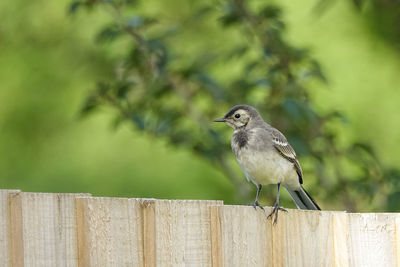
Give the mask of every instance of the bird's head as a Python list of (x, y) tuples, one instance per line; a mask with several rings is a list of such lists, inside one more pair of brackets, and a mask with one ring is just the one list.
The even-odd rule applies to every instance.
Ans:
[(248, 128), (252, 126), (256, 123), (262, 121), (261, 117), (256, 109), (250, 106), (246, 105), (238, 105), (233, 107), (226, 113), (224, 117), (220, 118), (214, 120), (214, 122), (224, 122), (229, 126), (235, 130), (243, 129)]

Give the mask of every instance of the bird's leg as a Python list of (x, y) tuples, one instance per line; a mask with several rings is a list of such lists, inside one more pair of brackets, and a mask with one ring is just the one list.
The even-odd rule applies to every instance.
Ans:
[(278, 212), (280, 210), (287, 212), (287, 210), (282, 207), (279, 206), (279, 202), (280, 188), (280, 183), (278, 183), (277, 197), (276, 200), (275, 204), (274, 204), (272, 212), (268, 215), (268, 219), (269, 218), (273, 216), (274, 217), (273, 222), (273, 224), (277, 224)]
[(262, 185), (260, 184), (257, 185), (257, 190), (256, 197), (255, 201), (253, 205), (253, 206), (256, 210), (258, 206), (259, 207), (263, 210), (265, 209), (258, 203), (259, 196), (262, 188)]

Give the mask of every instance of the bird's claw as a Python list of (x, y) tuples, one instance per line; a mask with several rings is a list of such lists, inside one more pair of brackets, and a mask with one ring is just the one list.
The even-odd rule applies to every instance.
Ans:
[(262, 206), (257, 202), (259, 201), (255, 201), (253, 205), (253, 206), (256, 211), (258, 206), (260, 208), (264, 211), (265, 211), (263, 207), (264, 206)]
[(275, 217), (273, 219), (273, 224), (275, 225), (277, 223), (278, 213), (279, 210), (286, 212), (288, 212), (285, 208), (281, 207), (280, 207), (278, 203), (275, 203), (274, 207), (273, 205), (273, 209), (272, 211), (268, 216), (267, 218), (273, 217), (271, 216)]

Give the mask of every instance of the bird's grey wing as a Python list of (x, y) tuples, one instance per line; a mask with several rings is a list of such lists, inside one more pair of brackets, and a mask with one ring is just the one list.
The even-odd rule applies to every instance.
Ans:
[(299, 177), (299, 181), (301, 185), (303, 182), (303, 176), (301, 167), (297, 158), (296, 152), (294, 150), (290, 145), (289, 143), (283, 134), (276, 129), (271, 127), (271, 132), (273, 144), (274, 148), (285, 158), (294, 164), (295, 169)]

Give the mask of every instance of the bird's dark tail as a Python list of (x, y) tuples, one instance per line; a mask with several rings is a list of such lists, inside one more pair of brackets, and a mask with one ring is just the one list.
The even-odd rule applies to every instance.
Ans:
[(296, 205), (298, 209), (311, 210), (321, 210), (320, 208), (313, 199), (306, 191), (302, 186), (299, 190), (290, 190), (286, 188)]

